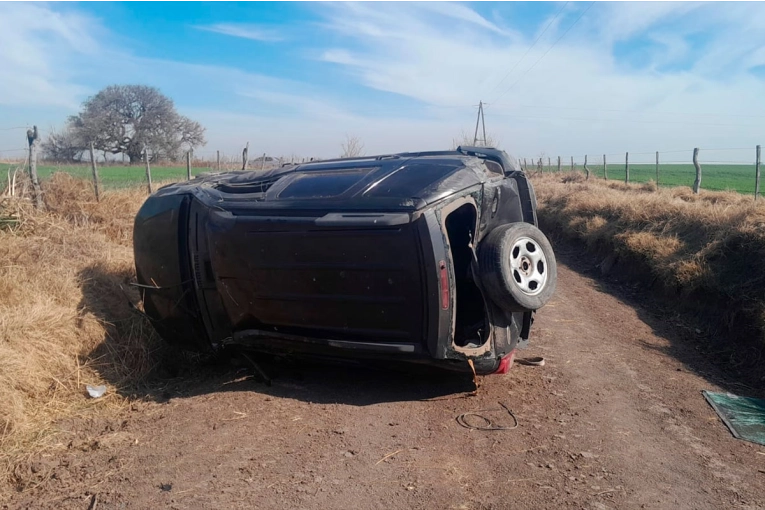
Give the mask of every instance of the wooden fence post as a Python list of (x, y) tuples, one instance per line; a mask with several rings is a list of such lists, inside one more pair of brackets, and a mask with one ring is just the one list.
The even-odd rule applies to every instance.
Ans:
[(216, 152), (216, 157), (217, 165), (216, 163), (217, 170), (219, 173), (221, 168), (220, 163), (220, 152), (218, 149)]
[(551, 172), (551, 159), (552, 158), (548, 157), (548, 161), (547, 166), (548, 172)]
[(756, 171), (755, 194), (755, 201), (759, 194), (760, 173), (761, 155), (761, 146), (757, 144), (756, 149), (756, 161), (755, 166)]
[(656, 184), (658, 188), (659, 182), (660, 171), (659, 162), (659, 153), (660, 152), (656, 151)]
[(146, 176), (148, 185), (148, 189), (149, 195), (153, 193), (150, 165), (148, 153), (148, 148), (144, 147), (144, 156), (146, 171)]
[(626, 152), (625, 159), (625, 183), (629, 183), (629, 154), (630, 153)]
[(39, 135), (37, 126), (33, 126), (33, 130), (27, 130), (27, 138), (29, 146), (29, 172), (34, 194), (34, 203), (36, 208), (41, 209), (45, 207), (42, 199), (42, 194), (37, 173), (37, 142)]
[(560, 173), (561, 171), (561, 158), (562, 157), (558, 156), (557, 165), (557, 172)]
[(90, 156), (95, 195), (97, 202), (101, 201), (100, 200), (99, 187), (99, 183), (97, 167), (95, 157), (94, 145), (92, 141), (90, 144)]
[(245, 171), (247, 166), (248, 160), (248, 153), (249, 143), (248, 141), (243, 151), (243, 155), (242, 153), (243, 160), (242, 171)]
[(523, 170), (526, 171), (527, 171), (527, 165), (526, 158), (524, 158), (523, 161)]
[(604, 175), (604, 179), (607, 180), (608, 178), (607, 171), (607, 167), (606, 156), (604, 153), (603, 158), (603, 163)]
[(191, 180), (191, 150), (188, 150), (186, 154), (186, 162), (187, 176), (187, 180)]
[(264, 169), (266, 156), (266, 153), (263, 153), (261, 164), (261, 171), (265, 170)]
[(693, 185), (693, 190), (694, 194), (699, 194), (700, 187), (702, 174), (701, 173), (701, 167), (698, 161), (698, 157), (699, 149), (694, 147), (693, 156), (693, 163), (695, 167), (696, 171), (696, 178)]
[(590, 171), (587, 165), (588, 161), (588, 157), (589, 156), (585, 155), (584, 160), (584, 169), (586, 173), (586, 180), (588, 180), (590, 175)]
[(572, 173), (575, 169), (574, 163), (574, 159), (572, 155), (571, 158), (571, 167), (570, 169)]

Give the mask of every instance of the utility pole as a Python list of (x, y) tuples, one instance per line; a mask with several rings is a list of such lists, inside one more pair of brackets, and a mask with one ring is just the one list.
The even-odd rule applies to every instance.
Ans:
[[(473, 145), (478, 146), (479, 139), (484, 147), (486, 144), (486, 140), (485, 119), (482, 101), (479, 101), (477, 118)], [(482, 128), (482, 133), (483, 137), (480, 139), (478, 138), (479, 124)]]

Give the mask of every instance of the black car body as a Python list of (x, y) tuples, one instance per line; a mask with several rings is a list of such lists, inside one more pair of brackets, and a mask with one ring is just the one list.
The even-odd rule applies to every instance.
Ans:
[[(513, 224), (536, 225), (536, 201), (532, 185), (514, 160), (501, 150), (473, 147), (441, 152), (411, 153), (315, 162), (260, 172), (223, 173), (165, 186), (149, 197), (135, 218), (134, 237), (135, 264), (146, 313), (163, 339), (184, 349), (205, 350), (234, 346), (279, 354), (304, 354), (339, 358), (399, 360), (432, 364), (463, 371), (469, 369), (468, 359), (479, 373), (504, 372), (515, 348), (529, 338), (533, 309), (499, 304), (487, 292), (478, 256), (483, 240), (495, 228)], [(554, 272), (555, 262), (550, 251), (545, 262)]]

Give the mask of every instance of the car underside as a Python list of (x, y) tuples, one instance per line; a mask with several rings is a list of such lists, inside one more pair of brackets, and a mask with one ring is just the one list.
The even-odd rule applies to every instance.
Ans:
[(530, 183), (505, 152), (487, 149), (468, 148), (445, 152), (412, 153), (319, 162), (267, 171), (220, 174), (164, 187), (148, 199), (135, 218), (134, 243), (137, 277), (147, 315), (163, 339), (183, 349), (202, 350), (240, 348), (282, 355), (304, 355), (359, 360), (384, 360), (431, 364), (448, 369), (484, 373), (503, 371), (516, 348), (528, 340), (534, 310), (550, 297), (554, 284), (555, 261), (548, 243), (536, 229), (536, 203)]

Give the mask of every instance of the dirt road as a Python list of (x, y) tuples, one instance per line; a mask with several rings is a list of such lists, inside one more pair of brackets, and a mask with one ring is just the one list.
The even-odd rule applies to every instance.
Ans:
[[(334, 367), (299, 366), (280, 370), (271, 388), (253, 380), (237, 381), (238, 374), (229, 370), (175, 383), (116, 419), (102, 422), (77, 421), (62, 425), (65, 450), (37, 457), (18, 469), (19, 480), (28, 488), (12, 495), (5, 508), (95, 508), (99, 510), (130, 508), (281, 508), (302, 509), (391, 508), (488, 509), (515, 508), (764, 508), (765, 500), (765, 448), (733, 439), (701, 396), (701, 389), (736, 389), (697, 349), (694, 330), (658, 317), (635, 304), (625, 289), (585, 277), (593, 264), (561, 251), (560, 280), (556, 299), (537, 315), (531, 346), (518, 356), (545, 356), (545, 367), (515, 365), (508, 375), (485, 377), (477, 397), (465, 396), (473, 387), (471, 381)], [(495, 409), (486, 415), (503, 424), (513, 424), (497, 403), (504, 402), (517, 416), (519, 427), (508, 431), (479, 431), (462, 428), (454, 419), (459, 413), (480, 409)]]

